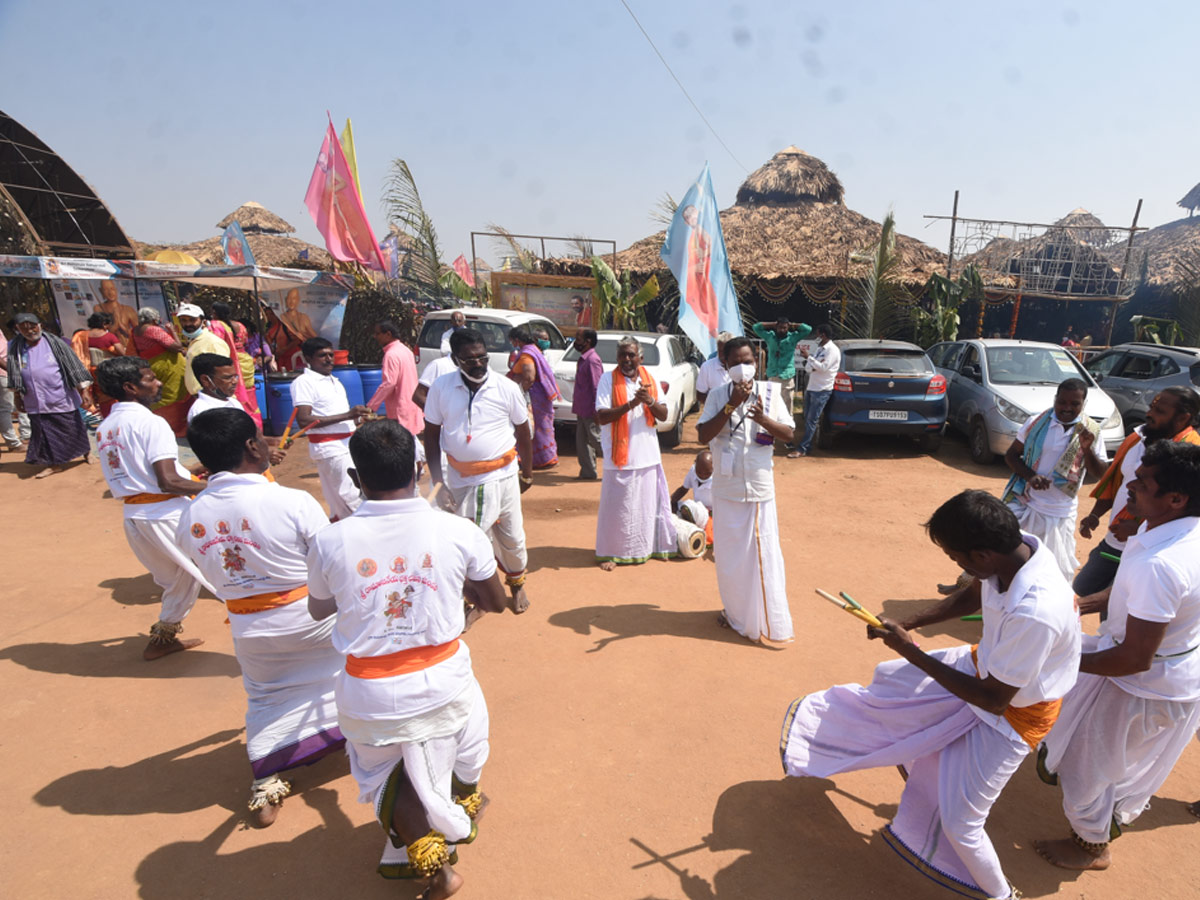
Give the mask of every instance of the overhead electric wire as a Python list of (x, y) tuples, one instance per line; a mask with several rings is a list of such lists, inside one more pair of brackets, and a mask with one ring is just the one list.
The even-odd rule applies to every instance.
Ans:
[(641, 32), (685, 97), (707, 127), (713, 136), (724, 149), (735, 163), (745, 171), (749, 172), (746, 166), (737, 158), (706, 117), (673, 70), (648, 33), (642, 25), (626, 0), (619, 0), (623, 5)]

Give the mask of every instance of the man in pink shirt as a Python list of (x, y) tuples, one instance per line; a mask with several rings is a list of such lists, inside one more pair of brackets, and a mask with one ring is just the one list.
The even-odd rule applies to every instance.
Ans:
[(400, 327), (392, 320), (385, 320), (376, 325), (373, 336), (384, 350), (382, 365), (382, 383), (366, 405), (373, 411), (377, 410), (380, 404), (384, 404), (387, 417), (397, 421), (415, 436), (424, 430), (424, 421), (421, 409), (413, 402), (412, 397), (418, 382), (418, 377), (413, 352), (399, 339)]

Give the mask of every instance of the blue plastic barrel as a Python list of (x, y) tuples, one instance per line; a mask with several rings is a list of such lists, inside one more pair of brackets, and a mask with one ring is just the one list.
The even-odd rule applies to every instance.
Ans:
[(256, 372), (254, 378), (254, 387), (258, 408), (262, 416), (268, 416), (268, 410), (266, 400), (266, 390), (264, 378), (262, 372)]
[[(364, 403), (370, 400), (382, 383), (382, 366), (374, 365), (360, 364), (357, 366), (361, 378)], [(380, 403), (379, 409), (374, 412), (383, 412), (384, 406)]]
[(270, 422), (265, 424), (264, 433), (277, 436), (283, 433), (292, 414), (293, 406), (290, 388), (291, 382), (300, 374), (295, 372), (267, 373), (265, 383), (266, 405)]
[(344, 365), (334, 365), (332, 375), (339, 380), (345, 388), (350, 407), (364, 404), (363, 385), (357, 366), (350, 364)]

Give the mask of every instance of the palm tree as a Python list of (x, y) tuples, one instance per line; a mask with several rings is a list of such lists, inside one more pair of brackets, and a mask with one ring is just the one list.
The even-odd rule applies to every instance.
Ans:
[(868, 263), (869, 267), (864, 278), (846, 280), (843, 288), (846, 298), (844, 324), (850, 336), (865, 338), (883, 338), (905, 328), (911, 319), (912, 298), (904, 287), (901, 278), (902, 259), (896, 249), (894, 215), (890, 211), (883, 221), (880, 240), (874, 247), (851, 255), (852, 261)]

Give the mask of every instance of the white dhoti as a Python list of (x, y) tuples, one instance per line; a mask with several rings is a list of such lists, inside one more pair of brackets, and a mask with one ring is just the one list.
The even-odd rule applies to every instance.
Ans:
[(519, 576), (525, 571), (528, 561), (523, 524), (519, 478), (514, 474), (503, 479), (451, 490), (451, 494), (458, 514), (471, 520), (489, 536), (498, 565), (507, 576)]
[(163, 590), (159, 620), (171, 624), (179, 624), (192, 609), (202, 586), (215, 594), (196, 567), (177, 545), (175, 533), (180, 517), (178, 513), (153, 519), (124, 518), (124, 529), (127, 540), (137, 559), (148, 571), (157, 585)]
[(349, 517), (362, 503), (361, 493), (350, 478), (348, 471), (353, 465), (348, 449), (343, 452), (320, 457), (314, 459), (323, 495), (329, 508), (331, 519), (339, 520)]
[[(892, 848), (926, 876), (966, 897), (1007, 898), (1012, 892), (984, 826), (992, 806), (1030, 748), (1002, 719), (996, 727), (980, 718), (971, 707), (908, 662), (896, 659), (877, 666), (871, 685), (839, 685), (797, 700), (789, 709), (782, 728), (781, 755), (788, 775), (826, 777), (846, 771), (903, 764), (910, 771), (896, 819), (885, 830), (884, 837)], [(968, 646), (959, 646), (930, 654), (960, 671), (977, 674)]]
[(718, 586), (726, 618), (733, 629), (752, 640), (789, 641), (793, 639), (793, 626), (787, 599), (785, 570), (779, 540), (775, 501), (743, 502), (714, 498), (713, 517), (713, 540)]
[[(472, 822), (463, 807), (452, 800), (452, 777), (465, 784), (477, 784), (489, 753), (489, 722), (487, 706), (477, 681), (472, 682), (470, 698), (470, 706), (464, 720), (456, 723), (455, 730), (448, 733), (436, 728), (419, 739), (382, 744), (361, 743), (349, 735), (346, 746), (352, 773), (360, 789), (359, 801), (372, 803), (378, 817), (385, 813), (380, 807), (389, 779), (400, 762), (419, 797), (432, 829), (441, 832), (450, 843), (465, 841), (471, 834)], [(438, 720), (439, 710), (420, 718)], [(374, 722), (371, 729), (378, 733), (382, 723)], [(407, 720), (404, 727), (413, 728), (413, 720)]]
[(340, 745), (343, 739), (337, 724), (338, 717), (335, 699), (335, 681), (344, 664), (344, 656), (333, 648), (331, 637), (337, 619), (330, 617), (306, 630), (287, 634), (234, 637), (234, 649), (243, 674), (243, 683), (247, 694), (246, 731), (247, 750), (255, 779), (260, 779), (293, 767), (313, 763)]
[(667, 559), (678, 554), (678, 539), (671, 512), (670, 495), (664, 472), (660, 464), (635, 469), (621, 469), (606, 465), (603, 474), (597, 523), (595, 556), (598, 561), (610, 561), (620, 565), (643, 563), (652, 558)]
[(1074, 831), (1085, 841), (1101, 843), (1111, 840), (1113, 822), (1121, 826), (1131, 823), (1148, 807), (1150, 798), (1165, 780), (1200, 724), (1200, 702), (1183, 702), (1142, 698), (1129, 693), (1107, 677), (1081, 673), (1074, 688), (1065, 696), (1060, 717), (1045, 740), (1044, 768), (1057, 775), (1063, 792), (1063, 809)]
[(1070, 516), (1059, 517), (1046, 515), (1034, 509), (1025, 503), (1015, 501), (1007, 504), (1017, 517), (1021, 530), (1037, 537), (1052, 554), (1067, 581), (1072, 582), (1079, 564), (1076, 555), (1076, 521), (1074, 510)]

